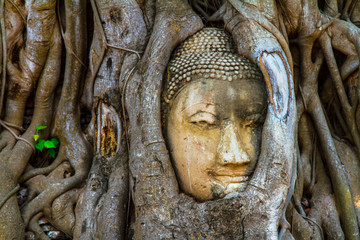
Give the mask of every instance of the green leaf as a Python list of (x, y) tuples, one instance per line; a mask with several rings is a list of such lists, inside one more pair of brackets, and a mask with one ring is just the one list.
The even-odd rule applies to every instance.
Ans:
[(55, 146), (59, 144), (59, 140), (57, 138), (53, 138), (50, 140)]
[(55, 150), (53, 149), (48, 149), (48, 154), (51, 155), (54, 159), (55, 157)]
[(47, 128), (47, 126), (38, 126), (37, 125), (36, 130), (41, 130)]
[(43, 150), (45, 141), (44, 139), (40, 139), (38, 143), (35, 144), (35, 148), (41, 151)]
[(52, 148), (56, 148), (56, 147), (53, 142), (52, 142), (48, 140), (47, 141), (46, 140), (44, 144), (45, 148), (49, 149)]
[(39, 135), (37, 134), (36, 135), (35, 133), (34, 138), (36, 142), (39, 138)]

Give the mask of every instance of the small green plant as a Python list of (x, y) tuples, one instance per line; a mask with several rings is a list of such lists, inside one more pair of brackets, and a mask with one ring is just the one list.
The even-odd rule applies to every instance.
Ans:
[(55, 150), (54, 150), (59, 143), (59, 140), (56, 138), (51, 138), (51, 140), (39, 139), (39, 130), (41, 130), (47, 128), (47, 126), (37, 126), (36, 129), (36, 133), (34, 136), (35, 142), (38, 142), (35, 144), (35, 148), (41, 151), (45, 148), (47, 149), (48, 154), (54, 158), (55, 158)]

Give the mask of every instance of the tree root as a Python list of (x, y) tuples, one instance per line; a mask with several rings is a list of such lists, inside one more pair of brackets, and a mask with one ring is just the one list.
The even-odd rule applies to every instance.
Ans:
[(311, 190), (312, 196), (310, 200), (311, 208), (308, 217), (321, 226), (319, 231), (322, 232), (322, 226), (328, 239), (345, 239), (344, 233), (341, 227), (339, 216), (336, 208), (335, 199), (334, 194), (333, 196), (329, 179), (326, 175), (324, 167), (320, 156), (318, 156), (316, 162), (316, 170), (317, 182)]
[[(42, 211), (46, 211), (51, 209), (52, 204), (55, 199), (64, 193), (72, 189), (73, 188), (78, 187), (81, 182), (85, 179), (87, 172), (82, 171), (74, 174), (76, 175), (69, 178), (63, 178), (58, 180), (57, 182), (49, 184), (47, 186), (38, 196), (31, 201), (24, 207), (22, 215), (24, 220), (25, 224), (28, 224), (31, 218), (36, 214)], [(50, 213), (50, 219), (52, 216)]]
[(360, 136), (356, 126), (355, 117), (355, 112), (357, 105), (351, 106), (347, 97), (342, 81), (341, 75), (336, 63), (329, 35), (322, 34), (319, 39), (328, 67), (330, 71), (331, 77), (333, 79), (334, 85), (338, 95), (341, 104), (342, 110), (345, 115), (345, 120), (350, 132), (354, 144), (360, 153)]
[(1, 66), (2, 64), (1, 73), (1, 83), (0, 102), (0, 116), (2, 116), (2, 113), (4, 104), (4, 100), (6, 83), (6, 70), (7, 54), (6, 34), (5, 23), (5, 0), (1, 0), (0, 3), (1, 10), (0, 14), (1, 38)]
[(81, 185), (84, 181), (88, 172), (91, 154), (91, 148), (81, 132), (80, 123), (80, 114), (77, 110), (77, 106), (81, 83), (82, 71), (82, 61), (78, 61), (75, 55), (79, 58), (84, 58), (85, 46), (83, 39), (86, 29), (83, 28), (84, 16), (71, 13), (80, 9), (84, 9), (85, 5), (85, 1), (79, 1), (75, 2), (67, 1), (65, 3), (67, 13), (66, 16), (66, 31), (65, 36), (67, 43), (74, 47), (77, 52), (73, 53), (67, 49), (64, 85), (58, 108), (58, 112), (55, 122), (55, 135), (60, 139), (60, 148), (58, 156), (59, 160), (55, 160), (55, 162), (60, 162), (68, 159), (74, 171), (74, 175), (68, 178), (64, 178), (64, 173), (61, 173), (57, 181), (47, 185), (45, 189), (40, 192), (38, 196), (29, 202), (23, 210), (23, 216), (25, 224), (28, 224), (33, 216), (42, 211), (52, 219), (51, 208), (53, 201), (59, 196), (72, 189)]
[[(303, 80), (301, 84), (305, 97), (307, 109), (312, 118), (324, 153), (324, 157), (328, 166), (335, 193), (336, 198), (339, 203), (342, 214), (340, 216), (343, 223), (343, 229), (347, 238), (354, 239), (359, 235), (359, 231), (354, 208), (345, 173), (342, 167), (335, 147), (332, 138), (322, 106), (317, 90), (318, 88), (318, 75), (324, 58), (322, 53), (328, 49), (329, 48), (323, 49), (323, 52), (319, 52), (318, 53), (314, 64), (312, 61), (312, 55), (313, 45), (316, 39), (308, 39), (305, 43), (300, 43), (300, 47), (302, 55), (302, 67), (301, 65)], [(305, 23), (306, 25), (306, 31), (301, 32), (298, 36), (304, 35), (308, 35), (308, 32), (316, 28), (315, 24), (320, 20), (315, 18), (315, 21), (310, 21)], [(308, 10), (312, 16), (320, 16), (317, 6), (308, 5), (309, 9)], [(324, 53), (325, 57), (326, 58), (331, 71), (338, 71), (337, 65), (329, 65), (331, 56), (329, 53)], [(320, 41), (324, 41), (324, 36), (328, 33), (323, 33), (320, 37)], [(341, 78), (338, 84), (342, 85)], [(342, 103), (346, 103), (345, 99)], [(337, 22), (335, 21), (332, 27)], [(340, 74), (335, 75), (340, 77)]]
[[(360, 222), (359, 194), (360, 162), (360, 126), (359, 85), (360, 75), (354, 80), (359, 67), (360, 49), (360, 31), (358, 25), (360, 1), (315, 0), (295, 1), (252, 1), (154, 0), (88, 1), (84, 0), (40, 1), (0, 0), (1, 53), (0, 134), (0, 194), (0, 239), (22, 239), (25, 226), (34, 231), (39, 239), (49, 239), (39, 225), (38, 220), (43, 215), (55, 226), (74, 238), (89, 238), (110, 239), (131, 237), (140, 238), (166, 238), (251, 238), (274, 239), (278, 237), (302, 239), (358, 239)], [(238, 52), (260, 65), (268, 85), (270, 104), (268, 119), (285, 109), (285, 116), (277, 118), (283, 127), (274, 134), (266, 134), (262, 138), (285, 143), (282, 148), (275, 148), (270, 144), (263, 144), (257, 170), (244, 193), (230, 195), (223, 199), (200, 203), (180, 193), (162, 134), (160, 122), (160, 98), (163, 74), (173, 49), (181, 42), (203, 26), (200, 18), (193, 10), (197, 11), (205, 22), (224, 20), (226, 29), (233, 34)], [(37, 126), (48, 126), (41, 134), (41, 138), (56, 137), (60, 140), (59, 154), (51, 165), (41, 168), (33, 168), (39, 159), (33, 159), (35, 130)], [(80, 125), (80, 102), (93, 112), (93, 147), (86, 139)], [(275, 59), (285, 70), (283, 84), (272, 85), (280, 80), (268, 75), (269, 69), (266, 64), (268, 59)], [(28, 186), (29, 196), (22, 209), (24, 225), (14, 195), (20, 182)], [(25, 109), (32, 108), (32, 96), (36, 87), (35, 106), (30, 127), (23, 129)], [(88, 42), (86, 24), (90, 15), (95, 19), (89, 24), (93, 35), (90, 50), (85, 46)], [(128, 215), (132, 215), (134, 235), (125, 233)], [(273, 94), (277, 87), (289, 84), (288, 94)], [(274, 98), (285, 95), (291, 99), (275, 107)], [(290, 102), (295, 98), (293, 87), (296, 93), (298, 116)], [(263, 128), (273, 130), (277, 125), (269, 120)], [(297, 155), (281, 155), (289, 149), (288, 144)], [(65, 44), (66, 60), (61, 53), (62, 40)], [(131, 197), (133, 201), (134, 214), (127, 203)], [(64, 81), (58, 85), (62, 66)], [(283, 218), (289, 200), (287, 219)], [(291, 219), (292, 237), (287, 223)], [(294, 50), (290, 43), (296, 43), (299, 49)], [(55, 93), (61, 99), (53, 103)], [(291, 74), (298, 74), (298, 78), (293, 81)], [(61, 94), (54, 91), (62, 87)], [(286, 127), (295, 131), (283, 131)], [(218, 22), (207, 25), (222, 25)], [(293, 35), (298, 38), (289, 41)]]
[(64, 161), (65, 161), (65, 158), (63, 158), (57, 157), (54, 162), (50, 165), (46, 167), (42, 168), (33, 168), (30, 166), (29, 165), (30, 169), (24, 172), (24, 173), (19, 180), (20, 184), (21, 183), (25, 182), (34, 177), (38, 175), (46, 175), (53, 171), (56, 168)]
[[(132, 76), (126, 91), (126, 107), (129, 117), (130, 147), (130, 175), (132, 180), (130, 186), (131, 189), (137, 189), (132, 196), (134, 200), (136, 214), (137, 218), (136, 223), (136, 229), (139, 238), (157, 238), (158, 232), (153, 230), (161, 228), (165, 236), (171, 236), (171, 229), (168, 228), (169, 222), (166, 220), (171, 212), (169, 204), (164, 204), (164, 201), (170, 203), (172, 198), (177, 195), (178, 189), (175, 177), (162, 134), (160, 121), (160, 94), (163, 74), (171, 55), (172, 51), (183, 40), (203, 27), (200, 19), (192, 10), (186, 1), (178, 0), (165, 1), (159, 0), (156, 3), (156, 17), (153, 31), (144, 54)], [(159, 223), (149, 219), (160, 218), (165, 220)], [(153, 209), (157, 206), (163, 206), (157, 214)], [(146, 111), (140, 110), (146, 106), (152, 106)], [(148, 224), (142, 225), (144, 221)], [(161, 216), (155, 216), (161, 213)]]
[(14, 195), (20, 188), (20, 187), (18, 184), (15, 188), (5, 195), (5, 196), (0, 202), (0, 209), (1, 209), (8, 199)]
[(75, 215), (75, 205), (77, 204), (80, 190), (76, 188), (74, 188), (55, 199), (52, 204), (51, 214), (44, 212), (47, 216), (51, 215), (51, 218), (47, 218), (51, 224), (51, 225), (65, 233), (69, 236), (72, 236), (74, 231), (76, 218)]
[(40, 212), (41, 213), (36, 214), (31, 220), (29, 224), (28, 228), (35, 233), (37, 238), (41, 240), (50, 240), (50, 239), (45, 233), (38, 223), (39, 219), (44, 215)]
[[(0, 161), (5, 167), (1, 169), (10, 173), (1, 175), (0, 182), (5, 185), (16, 183), (26, 166), (28, 161), (33, 153), (33, 137), (36, 126), (46, 124), (50, 121), (52, 104), (52, 98), (53, 92), (57, 84), (60, 69), (54, 68), (60, 60), (61, 54), (59, 50), (60, 44), (58, 40), (54, 1), (47, 1), (34, 4), (27, 12), (29, 23), (26, 27), (26, 38), (23, 36), (24, 22), (17, 9), (12, 5), (7, 5), (6, 10), (7, 17), (6, 21), (12, 21), (7, 30), (7, 50), (8, 56), (6, 64), (8, 76), (7, 85), (8, 86), (7, 99), (5, 106), (5, 115), (3, 119), (11, 125), (18, 126), (22, 126), (26, 101), (38, 81), (38, 86), (43, 86), (46, 90), (37, 92), (37, 97), (36, 102), (39, 103), (39, 97), (45, 105), (45, 106), (37, 106), (34, 113), (32, 129), (28, 129), (21, 137), (27, 141), (17, 141), (8, 131), (3, 131), (0, 138), (1, 146)], [(0, 228), (5, 227), (12, 230), (8, 231), (0, 231), (0, 238), (10, 239), (15, 238), (22, 232), (24, 227), (20, 218), (20, 214), (19, 209), (13, 209), (17, 203), (16, 198), (11, 198), (7, 211), (12, 211), (12, 217), (2, 210)], [(18, 136), (20, 132), (14, 128), (11, 130)], [(19, 52), (20, 58), (12, 56)], [(48, 8), (48, 11), (42, 11), (43, 8)], [(46, 112), (41, 112), (41, 107)], [(24, 8), (23, 4), (18, 8)], [(47, 32), (42, 30), (47, 28)]]
[[(111, 1), (107, 3), (96, 3), (91, 1), (94, 12), (95, 30), (91, 54), (95, 60), (108, 64), (96, 65), (96, 62), (91, 63), (93, 67), (99, 67), (88, 72), (85, 89), (82, 100), (94, 113), (94, 128), (96, 128), (94, 136), (94, 144), (96, 151), (88, 181), (76, 207), (77, 219), (73, 237), (82, 239), (95, 238), (108, 239), (125, 238), (126, 218), (126, 213), (128, 198), (128, 162), (126, 140), (121, 120), (126, 121), (126, 117), (121, 116), (119, 112), (124, 111), (124, 94), (129, 77), (140, 57), (139, 52), (130, 49), (144, 49), (147, 34), (145, 23), (142, 19), (144, 14), (139, 7), (137, 1)], [(122, 16), (122, 21), (114, 21), (112, 25), (103, 29), (102, 22), (107, 22), (114, 12)], [(114, 38), (118, 32), (124, 32), (122, 40)], [(104, 52), (99, 61), (97, 53)], [(120, 94), (122, 102), (115, 100)], [(111, 214), (112, 210), (122, 214)], [(113, 224), (108, 224), (110, 217)], [(123, 45), (119, 48), (113, 45)], [(121, 79), (118, 83), (115, 79)], [(107, 47), (107, 52), (103, 51)], [(116, 50), (125, 50), (119, 52)]]

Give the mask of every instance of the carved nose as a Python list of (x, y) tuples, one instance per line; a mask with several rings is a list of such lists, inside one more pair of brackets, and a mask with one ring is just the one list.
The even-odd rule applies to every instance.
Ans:
[(244, 165), (249, 163), (250, 159), (247, 153), (243, 149), (237, 127), (235, 125), (232, 121), (226, 121), (223, 125), (221, 131), (221, 135), (220, 140), (217, 151), (218, 156), (217, 160), (220, 165), (228, 165), (232, 164), (239, 165)]

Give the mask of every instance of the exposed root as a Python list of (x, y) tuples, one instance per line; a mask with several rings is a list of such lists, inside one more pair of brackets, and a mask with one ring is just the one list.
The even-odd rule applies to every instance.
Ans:
[(29, 224), (28, 228), (35, 233), (37, 238), (41, 240), (50, 240), (50, 239), (45, 233), (38, 223), (39, 219), (44, 215), (40, 212), (41, 213), (36, 214), (31, 220)]
[(53, 181), (48, 184), (45, 183), (45, 188), (32, 200), (22, 209), (22, 214), (25, 224), (28, 224), (31, 218), (36, 214), (42, 211), (49, 213), (49, 219), (52, 219), (51, 209), (53, 201), (58, 197), (64, 193), (74, 188), (79, 186), (86, 177), (87, 172), (81, 171), (76, 172), (74, 176), (68, 178), (64, 178), (65, 172), (64, 170), (58, 173), (57, 177)]
[[(65, 173), (70, 172), (72, 170), (70, 165), (69, 162), (65, 162), (61, 164), (55, 169), (47, 176), (43, 175), (39, 175), (35, 176), (27, 181), (25, 184), (28, 187), (29, 191), (27, 201), (28, 202), (32, 201), (35, 197), (44, 191), (49, 185), (57, 183), (57, 181), (61, 180), (61, 179), (65, 178)], [(23, 210), (27, 209), (27, 204), (24, 204)]]
[(5, 23), (5, 0), (1, 0), (0, 2), (1, 10), (0, 14), (1, 32), (1, 56), (2, 54), (1, 63), (2, 67), (1, 72), (1, 83), (0, 102), (0, 116), (1, 118), (3, 109), (5, 92), (6, 80), (6, 70), (7, 54), (6, 34)]
[(10, 197), (12, 197), (16, 192), (17, 194), (17, 192), (20, 188), (20, 187), (18, 184), (16, 187), (7, 194), (5, 196), (0, 202), (0, 210), (2, 207)]
[(334, 195), (333, 196), (331, 186), (329, 183), (330, 181), (326, 175), (324, 167), (320, 156), (318, 156), (316, 163), (316, 171), (317, 181), (311, 191), (312, 197), (310, 201), (311, 207), (308, 217), (317, 225), (322, 236), (324, 235), (322, 228), (326, 233), (327, 237), (331, 239), (345, 239), (344, 233), (341, 227), (339, 216), (337, 212)]
[(34, 177), (38, 175), (46, 175), (53, 171), (56, 168), (66, 159), (64, 158), (57, 157), (54, 162), (50, 165), (46, 167), (42, 168), (34, 168), (30, 167), (21, 177), (19, 180), (20, 184), (21, 183), (25, 182)]
[(322, 49), (324, 53), (327, 64), (332, 78), (341, 104), (341, 108), (345, 116), (345, 120), (350, 132), (354, 144), (360, 153), (360, 136), (356, 126), (355, 117), (355, 110), (357, 106), (352, 107), (350, 104), (343, 85), (342, 80), (339, 69), (337, 66), (330, 39), (329, 35), (323, 34), (319, 39)]
[[(200, 19), (185, 1), (170, 1), (161, 0), (156, 2), (156, 9), (157, 13), (153, 33), (150, 38), (143, 56), (134, 72), (129, 85), (126, 90), (125, 103), (130, 122), (130, 149), (129, 153), (130, 157), (130, 171), (132, 179), (136, 179), (136, 182), (131, 182), (130, 187), (133, 183), (133, 189), (143, 189), (139, 192), (135, 191), (132, 195), (134, 199), (143, 199), (135, 202), (135, 206), (137, 219), (136, 224), (137, 233), (139, 238), (156, 238), (158, 234), (154, 231), (155, 225), (163, 231), (165, 235), (171, 236), (171, 229), (167, 228), (168, 222), (166, 217), (171, 211), (169, 204), (164, 204), (164, 202), (170, 202), (172, 198), (177, 195), (177, 185), (174, 181), (175, 177), (162, 135), (160, 120), (160, 96), (163, 74), (171, 55), (172, 50), (182, 41), (203, 27)], [(161, 215), (165, 218), (159, 217), (164, 220), (159, 223), (149, 220), (157, 218), (157, 213), (151, 210), (155, 206), (159, 206), (164, 205)], [(140, 106), (153, 106), (147, 111), (142, 111)], [(144, 221), (150, 224), (140, 224)], [(163, 173), (161, 169), (166, 170)]]
[[(9, 125), (4, 122), (6, 121), (1, 121), (0, 119), (0, 125), (2, 126), (13, 135), (13, 136), (18, 142), (19, 140), (23, 141), (29, 145), (33, 151), (34, 154), (36, 150), (33, 144), (28, 141), (27, 139), (17, 136), (15, 132), (13, 132), (9, 126), (6, 125)], [(11, 124), (12, 126), (14, 125), (12, 124)]]
[[(312, 54), (314, 39), (310, 39), (300, 44), (302, 56), (302, 76), (303, 74), (302, 88), (305, 95), (305, 101), (308, 108), (307, 110), (310, 114), (312, 118), (324, 153), (324, 157), (330, 172), (330, 176), (332, 180), (336, 198), (339, 203), (342, 214), (340, 216), (342, 221), (348, 223), (344, 227), (345, 234), (349, 239), (359, 234), (354, 207), (352, 202), (351, 195), (347, 181), (346, 174), (343, 170), (337, 153), (323, 108), (317, 91), (318, 87), (318, 78), (323, 59), (322, 55), (323, 53), (328, 64), (329, 70), (334, 79), (339, 97), (343, 96), (341, 100), (344, 111), (349, 111), (347, 116), (349, 119), (351, 106), (349, 105), (342, 83), (338, 68), (335, 62), (329, 37), (325, 31), (319, 37), (322, 48), (322, 53), (318, 53), (317, 59), (314, 64), (312, 61)], [(311, 31), (316, 28), (315, 23), (311, 21), (305, 23), (307, 27), (306, 30)], [(309, 5), (309, 10), (313, 16), (319, 16), (318, 9)], [(302, 34), (307, 35), (308, 33), (303, 30)], [(351, 118), (347, 123), (352, 128), (350, 124)]]
[(54, 200), (52, 206), (51, 210), (51, 214), (45, 213), (47, 215), (51, 215), (52, 218), (48, 218), (48, 219), (52, 226), (62, 230), (62, 232), (66, 233), (67, 235), (72, 236), (73, 234), (76, 219), (74, 210), (78, 200), (79, 193), (80, 189), (75, 188), (63, 194)]
[[(1, 175), (0, 180), (1, 185), (8, 186), (9, 184), (16, 183), (26, 166), (34, 151), (34, 141), (33, 137), (36, 126), (46, 124), (50, 122), (52, 103), (52, 96), (57, 84), (59, 69), (54, 69), (54, 65), (50, 65), (60, 61), (61, 54), (58, 50), (60, 46), (57, 37), (57, 27), (55, 15), (55, 1), (47, 1), (43, 2), (36, 2), (30, 6), (23, 3), (16, 7), (7, 1), (6, 8), (0, 8), (5, 11), (6, 16), (5, 20), (6, 24), (1, 24), (3, 33), (7, 27), (6, 35), (2, 34), (3, 42), (6, 36), (6, 49), (3, 49), (3, 53), (7, 54), (6, 60), (1, 64), (6, 67), (8, 78), (6, 82), (7, 88), (4, 87), (5, 81), (2, 82), (2, 91), (7, 90), (7, 98), (4, 106), (5, 110), (3, 120), (8, 123), (2, 125), (6, 130), (1, 132), (0, 139), (0, 161), (3, 171), (8, 173)], [(8, 202), (8, 207), (7, 211), (13, 211), (11, 216), (5, 211), (0, 214), (0, 228), (6, 227), (10, 229), (9, 231), (0, 231), (0, 238), (12, 239), (17, 237), (23, 230), (23, 224), (21, 220), (19, 208), (13, 209), (17, 205), (16, 198), (11, 198)], [(45, 105), (36, 107), (38, 112), (34, 113), (33, 124), (37, 124), (20, 136), (20, 128), (23, 124), (24, 113), (27, 100), (37, 83), (39, 87), (45, 87), (46, 91), (38, 90), (36, 103), (42, 102), (38, 100), (43, 97), (42, 101)], [(27, 13), (27, 25), (24, 24), (23, 17), (20, 13), (19, 9), (23, 9), (28, 6)], [(25, 35), (24, 29), (26, 29), (26, 38)], [(43, 11), (44, 7), (48, 11)], [(39, 109), (43, 107), (43, 112)], [(5, 194), (0, 191), (0, 195)], [(3, 80), (5, 75), (3, 71)]]
[[(72, 13), (85, 8), (86, 1), (73, 2), (65, 1), (66, 17), (66, 32), (64, 36), (67, 46), (66, 66), (64, 78), (64, 85), (56, 117), (55, 128), (55, 135), (60, 139), (60, 149), (57, 158), (61, 159), (54, 162), (60, 162), (65, 159), (69, 161), (74, 173), (71, 177), (64, 177), (64, 172), (60, 172), (57, 178), (46, 186), (39, 194), (24, 207), (23, 212), (24, 224), (28, 224), (31, 218), (38, 213), (42, 211), (53, 221), (51, 208), (54, 200), (58, 197), (66, 192), (83, 184), (88, 173), (91, 156), (91, 147), (81, 131), (80, 122), (80, 113), (77, 108), (83, 70), (83, 62), (80, 58), (84, 58), (85, 54), (85, 46), (83, 39), (86, 29), (82, 27), (85, 21), (84, 15), (77, 15)], [(70, 46), (74, 47), (75, 54), (68, 47)]]
[[(360, 193), (360, 125), (359, 60), (360, 56), (359, 1), (347, 0), (308, 1), (162, 0), (141, 1), (137, 0), (103, 2), (82, 0), (72, 1), (42, 1), (0, 0), (1, 54), (0, 136), (0, 239), (21, 239), (25, 227), (35, 232), (38, 239), (49, 239), (37, 221), (44, 215), (51, 224), (74, 238), (88, 237), (110, 239), (125, 237), (125, 229), (134, 230), (134, 238), (157, 238), (160, 231), (164, 238), (210, 238), (203, 233), (214, 233), (213, 239), (243, 233), (243, 238), (260, 239), (282, 237), (301, 239), (357, 239), (359, 235), (360, 217), (359, 197)], [(264, 46), (276, 51), (286, 69), (290, 92), (294, 87), (297, 100), (297, 116), (283, 121), (297, 131), (263, 136), (278, 142), (277, 135), (294, 136), (294, 156), (283, 157), (287, 162), (260, 161), (259, 167), (244, 193), (213, 201), (199, 203), (179, 192), (175, 176), (161, 131), (159, 100), (163, 75), (172, 51), (180, 42), (203, 27), (201, 19), (207, 26), (218, 25), (230, 31), (237, 45), (237, 51), (256, 62), (256, 52)], [(42, 168), (35, 168), (39, 159), (33, 159), (35, 150), (33, 137), (37, 126), (48, 126), (41, 134), (41, 138), (55, 137), (60, 140), (60, 150), (53, 163)], [(82, 103), (93, 112), (93, 147), (86, 139), (80, 125), (80, 96)], [(18, 182), (28, 186), (29, 195), (22, 208), (23, 223), (14, 195), (19, 188)], [(267, 160), (284, 151), (285, 147), (276, 151), (264, 143), (261, 150)], [(30, 127), (23, 128), (25, 110), (33, 107), (35, 93), (35, 106)], [(291, 196), (293, 196), (287, 213), (275, 214), (278, 209), (284, 210)], [(89, 20), (93, 36), (92, 41), (88, 39), (86, 25)], [(278, 203), (271, 202), (272, 195), (281, 191), (283, 195), (278, 195)], [(136, 222), (127, 225), (125, 218), (130, 219), (133, 214)], [(61, 53), (63, 41), (67, 55)], [(293, 82), (290, 72), (298, 76)], [(132, 198), (134, 212), (128, 202)], [(273, 229), (266, 225), (271, 220)], [(260, 222), (256, 229), (253, 222)], [(252, 205), (245, 198), (252, 199)], [(292, 195), (295, 177), (296, 184)], [(265, 231), (252, 231), (260, 228)], [(90, 50), (86, 45), (91, 42)], [(279, 188), (286, 185), (286, 190)]]

